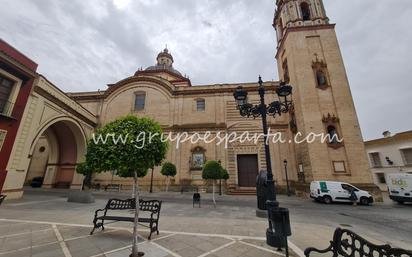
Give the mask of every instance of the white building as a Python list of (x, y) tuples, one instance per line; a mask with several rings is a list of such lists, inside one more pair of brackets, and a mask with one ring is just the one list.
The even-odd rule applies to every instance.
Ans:
[(396, 173), (403, 172), (412, 174), (412, 130), (393, 135), (388, 131), (383, 133), (383, 138), (367, 141), (365, 142), (365, 146), (369, 159), (371, 170), (375, 184), (383, 191), (387, 191), (387, 188), (385, 179), (385, 175), (389, 173)]

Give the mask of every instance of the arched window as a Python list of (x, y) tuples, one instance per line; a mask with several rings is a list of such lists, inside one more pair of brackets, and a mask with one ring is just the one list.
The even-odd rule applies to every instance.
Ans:
[(331, 115), (329, 112), (327, 116), (323, 115), (322, 121), (324, 124), (325, 132), (327, 133), (325, 136), (326, 142), (328, 146), (332, 148), (337, 149), (344, 146), (343, 137), (342, 139), (339, 130), (339, 118), (334, 115)]
[(339, 143), (338, 138), (338, 136), (337, 131), (335, 126), (334, 126), (331, 125), (327, 127), (327, 132), (329, 136), (329, 143), (332, 144), (337, 144)]
[(146, 93), (144, 92), (135, 92), (134, 110), (137, 111), (143, 111), (145, 107), (145, 103)]
[(326, 63), (324, 61), (320, 61), (317, 56), (316, 59), (317, 60), (313, 62), (312, 65), (316, 82), (316, 87), (323, 90), (327, 89), (330, 85), (330, 83), (328, 75), (328, 71)]
[(300, 7), (302, 15), (303, 21), (307, 21), (311, 19), (311, 16), (309, 4), (305, 2), (301, 3)]
[(316, 75), (317, 77), (318, 88), (319, 87), (323, 87), (327, 86), (327, 80), (325, 75), (323, 71), (317, 71)]

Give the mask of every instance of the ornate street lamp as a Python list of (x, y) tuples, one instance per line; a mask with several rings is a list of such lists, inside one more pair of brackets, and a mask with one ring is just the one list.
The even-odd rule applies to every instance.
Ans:
[(267, 138), (268, 136), (267, 115), (275, 117), (289, 112), (293, 105), (292, 98), (292, 87), (283, 82), (276, 88), (276, 93), (279, 99), (272, 102), (268, 105), (265, 104), (265, 89), (261, 78), (259, 75), (259, 85), (258, 90), (260, 98), (260, 104), (254, 105), (248, 103), (248, 92), (240, 86), (235, 90), (234, 95), (241, 116), (246, 117), (251, 117), (255, 118), (262, 117), (262, 122), (264, 137), (264, 142), (266, 162), (267, 172), (267, 197), (266, 206), (268, 213), (269, 228), (267, 230), (267, 243), (274, 247), (278, 247), (287, 246), (287, 237), (290, 233), (289, 213), (287, 209), (283, 208), (279, 208), (279, 204), (276, 200), (276, 195), (270, 156), (270, 151)]

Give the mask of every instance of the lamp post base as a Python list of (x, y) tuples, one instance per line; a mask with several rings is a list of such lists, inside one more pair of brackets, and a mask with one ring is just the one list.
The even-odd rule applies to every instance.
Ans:
[(268, 229), (267, 228), (266, 235), (266, 242), (268, 245), (279, 249), (280, 248), (284, 248), (287, 244), (287, 237), (277, 234), (276, 233), (271, 231)]
[[(140, 257), (145, 255), (144, 252), (138, 252), (138, 256)], [(133, 254), (130, 254), (129, 257), (133, 257)]]
[(268, 211), (266, 210), (256, 209), (256, 217), (263, 218), (268, 218)]

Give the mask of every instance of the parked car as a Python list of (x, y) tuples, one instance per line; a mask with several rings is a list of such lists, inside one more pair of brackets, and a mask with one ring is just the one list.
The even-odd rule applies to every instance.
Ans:
[(31, 182), (31, 187), (35, 188), (37, 187), (41, 187), (43, 183), (44, 178), (42, 177), (34, 177)]
[(329, 204), (333, 202), (351, 202), (351, 193), (353, 190), (357, 197), (356, 202), (362, 205), (369, 205), (374, 201), (372, 196), (367, 191), (361, 190), (354, 186), (350, 184), (342, 182), (332, 181), (312, 181), (310, 187), (310, 197), (317, 201), (322, 202)]
[(388, 188), (389, 196), (392, 200), (402, 204), (405, 202), (412, 202), (412, 174), (402, 173), (399, 173), (395, 174), (387, 174), (386, 177), (386, 181)]

